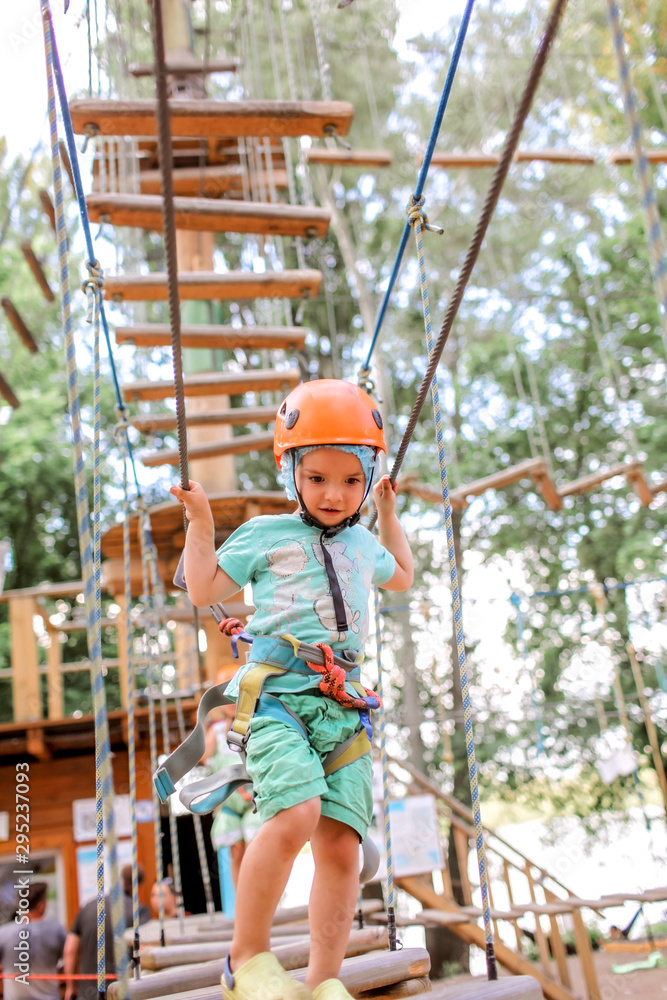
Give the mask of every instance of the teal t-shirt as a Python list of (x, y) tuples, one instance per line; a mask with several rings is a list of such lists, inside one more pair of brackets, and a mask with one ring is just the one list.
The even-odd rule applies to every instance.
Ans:
[(236, 530), (217, 551), (218, 565), (242, 588), (250, 581), (256, 610), (246, 627), (251, 635), (276, 635), (290, 633), (306, 643), (324, 642), (335, 649), (361, 649), (365, 643), (369, 625), (368, 600), (372, 585), (382, 585), (390, 580), (395, 571), (395, 559), (366, 528), (358, 524), (325, 541), (339, 580), (349, 627), (347, 632), (338, 633), (331, 593), (322, 554), (319, 529), (305, 525), (298, 514), (253, 517)]

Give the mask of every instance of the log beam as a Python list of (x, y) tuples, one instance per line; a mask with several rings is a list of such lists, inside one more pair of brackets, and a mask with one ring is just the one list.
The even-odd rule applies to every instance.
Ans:
[(42, 265), (32, 249), (30, 241), (26, 240), (21, 242), (20, 248), (45, 298), (48, 302), (52, 302), (56, 299), (54, 293), (50, 286)]
[(20, 338), (29, 351), (34, 354), (39, 352), (38, 344), (16, 308), (9, 298), (5, 297), (0, 300), (9, 321)]

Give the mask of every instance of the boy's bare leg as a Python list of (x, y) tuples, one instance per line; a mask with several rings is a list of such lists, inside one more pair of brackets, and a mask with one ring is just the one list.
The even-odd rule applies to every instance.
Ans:
[(315, 870), (309, 905), (311, 945), (306, 984), (311, 990), (325, 980), (338, 977), (341, 964), (344, 958), (359, 891), (359, 837), (352, 828), (344, 823), (322, 816), (311, 839)]
[(245, 851), (237, 885), (234, 934), (230, 952), (232, 972), (257, 954), (270, 950), (270, 932), (274, 913), (289, 877), (294, 860), (303, 846), (315, 831), (320, 815), (320, 799), (314, 798), (280, 812), (264, 823)]
[(247, 846), (245, 841), (241, 840), (231, 845), (230, 850), (231, 874), (234, 887), (236, 890), (242, 860)]

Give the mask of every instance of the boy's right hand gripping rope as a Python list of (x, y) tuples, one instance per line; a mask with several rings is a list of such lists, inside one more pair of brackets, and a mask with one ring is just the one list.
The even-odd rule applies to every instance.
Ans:
[(366, 693), (366, 697), (354, 697), (345, 690), (346, 676), (345, 670), (334, 662), (332, 648), (326, 644), (316, 643), (315, 645), (322, 650), (325, 662), (323, 666), (306, 660), (308, 666), (316, 672), (322, 674), (322, 679), (319, 684), (319, 689), (326, 695), (345, 707), (354, 708), (361, 710), (373, 710), (381, 707), (381, 701), (378, 695), (368, 688), (362, 688)]

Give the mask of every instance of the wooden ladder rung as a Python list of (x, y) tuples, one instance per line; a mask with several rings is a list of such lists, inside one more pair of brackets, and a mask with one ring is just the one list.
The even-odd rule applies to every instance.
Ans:
[[(230, 165), (207, 165), (200, 167), (174, 167), (172, 174), (174, 194), (188, 196), (219, 197), (229, 191), (242, 189), (244, 170), (240, 163)], [(161, 173), (159, 169), (149, 169), (139, 173), (139, 184), (142, 194), (161, 194)]]
[[(446, 153), (434, 152), (431, 162), (431, 166), (444, 167), (479, 168), (489, 167), (497, 165), (500, 157), (496, 154), (486, 154), (474, 151), (465, 153)], [(422, 153), (417, 159), (419, 166), (423, 163), (424, 157)]]
[(557, 489), (559, 496), (564, 497), (581, 494), (617, 476), (636, 477), (642, 463), (632, 462), (630, 463), (620, 463), (614, 466), (599, 470), (591, 474), (579, 478)]
[[(330, 214), (324, 209), (278, 203), (274, 204), (217, 199), (182, 197), (173, 198), (176, 229), (210, 232), (224, 232), (251, 233), (312, 238), (325, 236), (329, 226)], [(110, 194), (90, 194), (86, 200), (90, 221), (161, 231), (163, 226), (162, 195)]]
[(590, 165), (595, 164), (596, 160), (595, 155), (585, 153), (575, 150), (546, 148), (538, 149), (523, 148), (518, 150), (515, 154), (514, 158), (516, 162), (548, 162), (553, 163)]
[[(307, 334), (303, 327), (247, 327), (239, 328), (222, 325), (201, 325), (185, 325), (181, 327), (181, 343), (184, 348), (229, 349), (239, 348), (250, 349), (284, 349), (303, 346)], [(141, 348), (172, 345), (170, 325), (154, 323), (115, 328), (116, 340), (118, 344), (131, 344)]]
[[(226, 300), (285, 297), (292, 298), (308, 298), (317, 295), (320, 289), (322, 277), (321, 272), (313, 270), (291, 270), (279, 272), (267, 272), (259, 274), (245, 271), (234, 271), (221, 274), (213, 272), (179, 272), (179, 295), (182, 300)], [(164, 301), (168, 299), (167, 273), (155, 272), (147, 275), (132, 275), (105, 277), (104, 289), (106, 298), (116, 301)]]
[(16, 308), (9, 298), (3, 297), (0, 301), (9, 321), (25, 345), (31, 353), (38, 353), (39, 349), (37, 342)]
[[(274, 438), (273, 431), (264, 433), (240, 435), (224, 441), (189, 446), (188, 453), (190, 459), (202, 459), (237, 454), (246, 454), (253, 451), (265, 451), (272, 447)], [(175, 449), (161, 449), (141, 456), (141, 460), (144, 465), (150, 467), (165, 465), (178, 465), (180, 457), (179, 450)]]
[(52, 303), (55, 299), (55, 295), (49, 284), (46, 274), (41, 263), (34, 252), (29, 240), (25, 240), (20, 243), (20, 248), (46, 300)]
[(0, 376), (0, 394), (13, 409), (17, 409), (20, 405), (20, 401), (13, 391), (11, 387), (1, 373)]
[(54, 233), (57, 231), (55, 209), (53, 202), (49, 193), (46, 189), (41, 189), (39, 192), (39, 197), (43, 210), (47, 217)]
[[(266, 134), (272, 137), (301, 136), (347, 135), (354, 115), (352, 103), (337, 101), (306, 101), (298, 102), (276, 101), (220, 101), (204, 99), (200, 100), (170, 100), (171, 134), (176, 137), (190, 137), (262, 136)], [(150, 137), (157, 135), (157, 104), (153, 98), (129, 101), (107, 101), (95, 99), (82, 99), (70, 102), (70, 112), (75, 133), (83, 134), (87, 126), (95, 129), (103, 136), (129, 135)]]
[[(211, 410), (201, 413), (187, 414), (186, 421), (187, 427), (216, 425), (245, 425), (253, 423), (272, 423), (276, 416), (276, 406), (244, 406), (228, 408), (221, 410)], [(133, 427), (143, 433), (157, 433), (170, 431), (177, 428), (177, 418), (175, 413), (162, 413), (153, 415), (149, 414), (135, 417), (130, 422)]]
[[(198, 76), (229, 72), (235, 72), (239, 69), (240, 63), (237, 59), (227, 59), (225, 60), (211, 60), (205, 63), (201, 62), (169, 61), (166, 66), (167, 73), (174, 75), (193, 75)], [(154, 76), (156, 71), (154, 64), (134, 63), (129, 65), (128, 72), (136, 78)]]
[[(644, 154), (648, 162), (653, 163), (667, 163), (667, 146), (660, 148), (644, 148)], [(632, 164), (634, 161), (634, 155), (632, 151), (613, 151), (609, 156), (609, 162), (613, 164), (620, 165)]]
[(360, 167), (364, 166), (379, 167), (390, 167), (393, 161), (393, 156), (390, 152), (367, 150), (347, 150), (339, 148), (333, 149), (313, 147), (306, 151), (306, 162), (334, 165)]
[[(280, 371), (251, 370), (238, 373), (202, 373), (189, 376), (184, 379), (184, 396), (206, 396), (220, 394), (235, 395), (256, 392), (290, 389), (294, 388), (302, 380), (297, 368)], [(148, 379), (126, 384), (123, 388), (124, 398), (129, 401), (166, 399), (174, 396), (174, 380), (156, 381)]]

